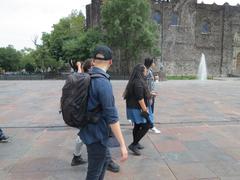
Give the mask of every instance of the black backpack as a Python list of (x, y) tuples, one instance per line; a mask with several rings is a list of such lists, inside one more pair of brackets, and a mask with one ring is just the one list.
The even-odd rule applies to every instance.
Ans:
[(86, 126), (89, 123), (97, 123), (99, 119), (100, 118), (96, 116), (96, 113), (100, 111), (101, 107), (99, 106), (95, 108), (89, 112), (87, 111), (88, 95), (91, 79), (91, 78), (95, 78), (102, 77), (104, 76), (99, 74), (77, 73), (72, 73), (74, 74), (69, 75), (62, 89), (61, 104), (61, 111), (63, 118), (64, 122), (68, 125), (72, 127), (79, 128)]

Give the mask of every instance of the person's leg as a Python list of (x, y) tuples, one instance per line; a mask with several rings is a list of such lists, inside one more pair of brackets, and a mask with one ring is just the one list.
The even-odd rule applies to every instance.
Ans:
[[(92, 144), (88, 145), (85, 146), (87, 146), (88, 158), (88, 168), (86, 180), (102, 180), (104, 177), (105, 172), (109, 161), (109, 153), (108, 148), (104, 146), (99, 142), (97, 143)], [(102, 179), (100, 179), (101, 177)]]
[(141, 128), (141, 125), (140, 124), (136, 124), (136, 129), (134, 131), (136, 132), (133, 132), (133, 136), (134, 136), (133, 140), (133, 144), (136, 145), (137, 149), (144, 149), (144, 146), (141, 145), (137, 139), (137, 137)]
[(77, 156), (81, 156), (83, 143), (80, 138), (81, 137), (77, 136), (75, 146), (74, 155)]
[(155, 97), (152, 97), (152, 102), (151, 107), (152, 113), (154, 113), (154, 109)]
[(140, 129), (136, 137), (136, 141), (135, 139), (136, 143), (140, 143), (139, 142), (145, 135), (148, 131), (150, 127), (149, 123), (142, 123), (140, 124), (139, 124), (141, 128)]
[(154, 125), (154, 116), (153, 112), (154, 108), (154, 97), (153, 100), (151, 101), (153, 101), (152, 105), (148, 107), (149, 113), (150, 127), (151, 132), (158, 133), (156, 134), (160, 133), (160, 129), (159, 131)]
[(138, 141), (137, 142), (137, 137), (140, 130), (141, 126), (140, 124), (136, 124), (135, 122), (133, 130), (133, 143), (131, 144), (136, 145), (137, 145)]
[(138, 139), (139, 133), (141, 130), (140, 131), (141, 125), (139, 124), (134, 123), (133, 134), (133, 141), (128, 147), (134, 154), (135, 155), (139, 155), (137, 156), (141, 155), (141, 154), (138, 147)]
[(152, 110), (152, 106), (150, 104), (148, 107), (148, 111), (149, 115), (148, 122), (150, 124), (150, 128), (153, 128), (154, 126), (154, 118)]
[(75, 149), (73, 155), (73, 160), (72, 158), (71, 166), (75, 166), (87, 163), (87, 161), (83, 159), (81, 155), (82, 153), (82, 149), (83, 143), (80, 138), (81, 137), (77, 136), (75, 145)]
[(108, 147), (107, 146), (106, 152), (106, 156), (105, 161), (102, 172), (99, 178), (99, 180), (103, 180), (104, 178), (105, 173), (108, 167), (111, 160), (111, 157), (110, 152)]
[[(120, 171), (120, 166), (112, 160), (111, 155), (110, 153), (110, 160), (107, 167), (107, 170), (112, 172), (116, 173)], [(109, 148), (114, 147), (119, 147), (120, 145), (112, 132), (110, 128), (109, 135), (108, 146)]]
[(1, 128), (0, 129), (0, 141), (3, 142), (1, 141), (6, 142), (7, 142), (7, 140), (9, 137), (4, 134)]

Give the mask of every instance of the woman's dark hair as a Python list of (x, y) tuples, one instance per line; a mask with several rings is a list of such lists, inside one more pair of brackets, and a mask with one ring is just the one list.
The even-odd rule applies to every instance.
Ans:
[(92, 66), (92, 59), (88, 59), (83, 62), (85, 63), (82, 63), (82, 68), (84, 72), (88, 72), (89, 70)]
[(153, 59), (151, 58), (145, 58), (144, 63), (144, 64), (148, 70), (152, 65), (153, 63)]
[(123, 96), (125, 100), (131, 91), (132, 93), (134, 83), (136, 80), (140, 80), (142, 83), (146, 93), (146, 95), (149, 99), (150, 96), (150, 93), (148, 89), (146, 81), (146, 77), (144, 75), (144, 71), (146, 67), (142, 64), (137, 64), (133, 69), (131, 75), (130, 73), (130, 77), (127, 85), (123, 95)]

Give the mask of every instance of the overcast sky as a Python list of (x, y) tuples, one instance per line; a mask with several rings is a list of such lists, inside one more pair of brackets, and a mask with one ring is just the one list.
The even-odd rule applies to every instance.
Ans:
[[(0, 47), (5, 47), (9, 45), (13, 45), (18, 50), (22, 49), (25, 47), (29, 47), (33, 48), (34, 46), (32, 41), (37, 35), (40, 40), (42, 32), (50, 32), (52, 29), (52, 25), (58, 23), (60, 18), (65, 17), (69, 15), (73, 9), (81, 10), (85, 15), (85, 6), (91, 2), (91, 0), (28, 0), (1, 0), (0, 5)], [(240, 0), (203, 0), (203, 2), (211, 4), (211, 3), (215, 2), (218, 4), (222, 4), (227, 1), (230, 5), (235, 5), (240, 2)], [(202, 0), (198, 0), (198, 2), (202, 2)]]

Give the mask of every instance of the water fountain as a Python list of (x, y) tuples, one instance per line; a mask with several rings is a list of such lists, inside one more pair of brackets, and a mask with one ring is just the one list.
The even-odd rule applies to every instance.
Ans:
[(202, 52), (200, 64), (199, 65), (198, 72), (197, 76), (198, 80), (207, 80), (207, 70), (205, 56)]

